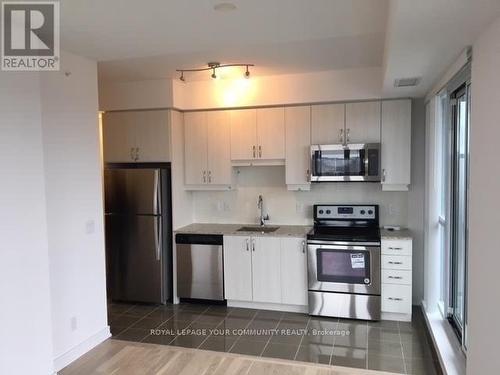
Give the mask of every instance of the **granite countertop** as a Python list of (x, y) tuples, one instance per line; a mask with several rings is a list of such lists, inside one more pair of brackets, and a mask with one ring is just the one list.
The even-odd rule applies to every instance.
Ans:
[(386, 229), (381, 228), (381, 239), (392, 239), (411, 240), (412, 238), (412, 234), (410, 230), (405, 228), (403, 228), (400, 230), (395, 230), (391, 231)]
[(305, 237), (312, 228), (312, 226), (300, 225), (278, 225), (270, 224), (265, 226), (271, 227), (276, 226), (280, 227), (276, 231), (268, 233), (254, 232), (237, 232), (238, 229), (244, 226), (256, 226), (256, 224), (219, 224), (199, 223), (195, 223), (180, 228), (174, 231), (175, 233), (198, 234), (210, 234), (233, 235), (247, 236), (252, 235), (270, 237)]

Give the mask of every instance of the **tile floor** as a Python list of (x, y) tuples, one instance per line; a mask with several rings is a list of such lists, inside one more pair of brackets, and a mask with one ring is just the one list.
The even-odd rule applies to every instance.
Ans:
[(215, 305), (186, 304), (158, 306), (111, 303), (108, 310), (110, 327), (114, 339), (152, 343), (216, 351), (309, 362), (410, 374), (438, 374), (438, 366), (434, 361), (426, 335), (422, 313), (419, 309), (415, 309), (412, 323), (388, 321), (374, 322), (329, 318), (311, 317), (307, 315), (261, 310), (244, 309)]

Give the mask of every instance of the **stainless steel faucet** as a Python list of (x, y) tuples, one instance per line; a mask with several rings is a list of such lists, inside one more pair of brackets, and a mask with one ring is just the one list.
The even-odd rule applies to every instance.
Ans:
[(260, 225), (263, 226), (265, 225), (265, 221), (270, 219), (268, 214), (264, 215), (263, 199), (262, 195), (259, 195), (258, 200), (258, 206), (257, 206), (260, 210)]

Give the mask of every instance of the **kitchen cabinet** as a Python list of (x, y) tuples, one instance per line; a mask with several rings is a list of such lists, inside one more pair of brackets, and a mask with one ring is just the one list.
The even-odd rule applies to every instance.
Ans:
[(275, 108), (265, 108), (257, 109), (257, 150), (258, 158), (267, 160), (274, 159), (285, 159), (285, 111), (283, 107), (277, 107)]
[(411, 182), (411, 100), (391, 100), (382, 102), (381, 158), (382, 176), (382, 186), (383, 190), (408, 190), (408, 186)]
[(230, 127), (231, 151), (231, 160), (244, 160), (255, 159), (257, 156), (257, 138), (256, 125), (257, 117), (255, 109), (245, 109), (241, 110), (234, 110), (230, 112), (231, 123)]
[(344, 143), (345, 113), (345, 104), (325, 104), (323, 105), (315, 105), (311, 106), (311, 144), (335, 144)]
[(311, 134), (311, 106), (299, 106), (297, 107), (289, 107), (285, 108), (285, 161), (286, 183), (290, 190), (310, 190), (310, 156)]
[(224, 236), (224, 274), (225, 296), (226, 300), (305, 306), (307, 305), (307, 262), (305, 248), (305, 238), (254, 236)]
[(279, 160), (285, 158), (285, 140), (284, 107), (270, 108), (237, 110), (231, 111), (231, 158), (234, 161), (249, 160), (257, 160), (261, 161), (270, 160)]
[(103, 149), (105, 162), (166, 162), (170, 161), (170, 142), (169, 115), (167, 110), (156, 110), (154, 111), (140, 111), (106, 112), (103, 116)]
[(210, 111), (208, 112), (187, 112), (184, 116), (185, 146), (185, 185), (191, 185), (202, 186), (227, 185), (231, 185), (230, 137), (230, 126), (229, 113), (226, 111)]
[(280, 238), (270, 237), (252, 237), (252, 263), (253, 297), (253, 302), (281, 303), (281, 287), (280, 264), (280, 258), (281, 254), (280, 247)]
[(357, 144), (358, 143), (380, 143), (381, 115), (381, 101), (374, 101), (372, 102), (365, 102), (347, 103), (345, 111), (345, 143)]
[(285, 304), (298, 305), (308, 305), (307, 264), (307, 250), (305, 238), (282, 238), (281, 243), (281, 294), (281, 302)]
[(412, 310), (412, 239), (385, 239), (383, 238), (381, 242), (381, 300), (382, 318), (394, 320), (410, 321)]
[(223, 236), (224, 252), (224, 279), (225, 297), (227, 300), (252, 301), (252, 256), (250, 247), (251, 237), (239, 236)]

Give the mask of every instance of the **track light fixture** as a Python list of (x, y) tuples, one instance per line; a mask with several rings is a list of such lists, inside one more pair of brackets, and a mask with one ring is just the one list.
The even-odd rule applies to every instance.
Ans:
[(222, 64), (218, 62), (209, 62), (205, 68), (183, 69), (177, 69), (176, 71), (181, 73), (179, 79), (184, 82), (185, 82), (184, 72), (192, 72), (207, 71), (212, 70), (211, 78), (216, 79), (217, 77), (216, 73), (216, 69), (220, 68), (229, 67), (246, 67), (244, 77), (249, 79), (250, 75), (249, 67), (254, 66), (254, 64), (246, 64), (242, 63), (230, 64)]

